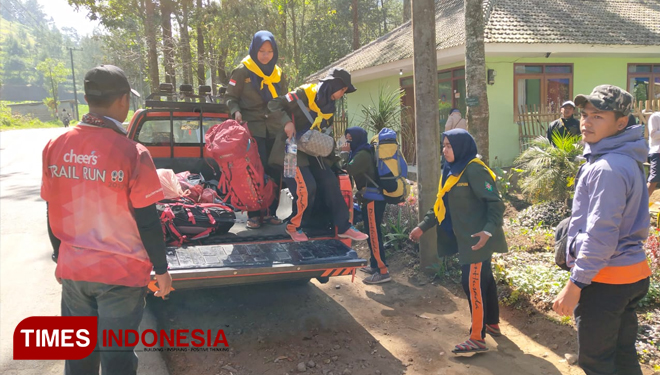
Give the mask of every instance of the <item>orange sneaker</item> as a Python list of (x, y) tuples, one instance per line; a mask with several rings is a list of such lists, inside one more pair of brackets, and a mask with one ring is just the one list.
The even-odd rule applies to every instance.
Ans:
[(287, 234), (289, 234), (293, 241), (296, 242), (302, 242), (307, 241), (309, 240), (305, 233), (300, 229), (291, 229), (287, 227), (286, 230)]
[(345, 232), (337, 235), (341, 238), (346, 238), (357, 241), (364, 241), (368, 239), (369, 237), (368, 235), (361, 232), (352, 226)]

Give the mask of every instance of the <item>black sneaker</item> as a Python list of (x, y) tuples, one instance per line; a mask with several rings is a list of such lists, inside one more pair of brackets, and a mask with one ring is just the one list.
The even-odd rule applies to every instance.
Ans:
[(368, 277), (363, 280), (363, 283), (368, 284), (378, 284), (385, 283), (391, 281), (391, 277), (390, 277), (389, 273), (384, 274), (378, 273), (374, 273), (374, 274)]

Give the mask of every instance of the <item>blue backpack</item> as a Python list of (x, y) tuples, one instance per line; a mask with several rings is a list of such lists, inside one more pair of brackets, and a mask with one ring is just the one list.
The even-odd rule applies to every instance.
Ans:
[(382, 194), (388, 203), (397, 204), (404, 201), (408, 196), (410, 191), (410, 187), (407, 181), (408, 169), (407, 163), (401, 151), (397, 138), (397, 134), (394, 130), (387, 128), (383, 128), (373, 140), (374, 156)]

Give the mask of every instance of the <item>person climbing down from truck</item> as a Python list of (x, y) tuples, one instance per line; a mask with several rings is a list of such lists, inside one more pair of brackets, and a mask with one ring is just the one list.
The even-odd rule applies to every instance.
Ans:
[(462, 272), (462, 282), (470, 307), (472, 319), (470, 337), (462, 343), (456, 345), (452, 352), (457, 354), (487, 351), (485, 340), (485, 333), (495, 337), (502, 335), (499, 326), (499, 310), (496, 286), (491, 267), (491, 260), (493, 252), (506, 253), (508, 249), (503, 229), (504, 204), (498, 192), (495, 182), (496, 175), (477, 157), (477, 148), (474, 138), (464, 129), (455, 129), (443, 133), (443, 155), (445, 160), (436, 203), (417, 227), (410, 232), (410, 240), (418, 242), (423, 233), (436, 226), (438, 251), (438, 256), (447, 256), (457, 253)]
[[(374, 158), (374, 150), (368, 142), (368, 136), (366, 130), (360, 127), (350, 127), (345, 132), (347, 143), (342, 149), (342, 155), (346, 155), (345, 169), (353, 179), (358, 192), (357, 197), (361, 207), (365, 229), (369, 234), (368, 245), (371, 253), (370, 266), (359, 269), (370, 275), (362, 281), (366, 284), (378, 284), (391, 281), (385, 257), (385, 252), (381, 226), (387, 204), (383, 195), (374, 190), (378, 188), (376, 184), (382, 185), (384, 181), (379, 179)], [(389, 181), (393, 186), (390, 190), (396, 190), (396, 181)], [(390, 186), (382, 186), (386, 189)]]
[[(337, 228), (339, 237), (360, 241), (366, 240), (368, 236), (354, 228), (349, 221), (349, 211), (341, 192), (338, 179), (334, 172), (339, 160), (333, 151), (328, 157), (311, 157), (299, 149), (297, 153), (297, 165), (295, 178), (283, 178), (294, 199), (292, 207), (293, 212), (285, 230), (294, 241), (305, 241), (309, 239), (302, 230), (303, 224), (307, 222), (313, 214), (314, 201), (318, 197), (323, 200), (332, 216), (332, 222)], [(322, 131), (332, 126), (332, 116), (335, 110), (335, 101), (340, 99), (345, 93), (355, 93), (356, 89), (351, 83), (351, 77), (348, 71), (336, 67), (330, 71), (328, 76), (320, 80), (319, 84), (304, 85), (291, 92), (270, 101), (268, 105), (272, 118), (284, 127), (284, 131), (278, 134), (271, 154), (270, 163), (282, 168), (284, 164), (285, 146), (286, 140), (294, 136), (298, 138), (317, 124)], [(312, 117), (314, 124), (310, 123), (302, 107)]]
[[(278, 50), (276, 41), (272, 33), (268, 31), (259, 31), (254, 36), (250, 45), (248, 54), (231, 74), (226, 94), (226, 103), (232, 116), (240, 123), (246, 122), (249, 130), (257, 143), (260, 158), (266, 174), (272, 178), (277, 186), (281, 186), (281, 168), (276, 165), (269, 165), (268, 161), (277, 134), (282, 131), (282, 124), (268, 116), (267, 104), (270, 100), (283, 94), (281, 82), (282, 78), (281, 68), (277, 65), (278, 57)], [(248, 213), (248, 220), (246, 226), (251, 229), (259, 229), (263, 224), (278, 225), (283, 223), (277, 216), (280, 195), (278, 190), (275, 199), (266, 212), (254, 211)]]

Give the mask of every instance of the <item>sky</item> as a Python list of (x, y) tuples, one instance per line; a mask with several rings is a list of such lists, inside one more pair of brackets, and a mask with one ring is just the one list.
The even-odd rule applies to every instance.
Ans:
[(67, 0), (38, 0), (39, 4), (41, 4), (43, 10), (47, 15), (52, 17), (56, 25), (60, 30), (64, 27), (71, 27), (75, 28), (80, 36), (91, 35), (95, 27), (99, 26), (97, 21), (91, 21), (86, 17), (87, 11), (81, 8), (80, 11), (76, 12), (74, 7), (68, 4)]

